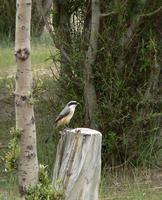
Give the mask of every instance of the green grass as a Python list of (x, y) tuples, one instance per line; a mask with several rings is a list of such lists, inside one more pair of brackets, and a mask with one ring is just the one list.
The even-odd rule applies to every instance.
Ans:
[[(48, 34), (44, 34), (41, 39), (37, 39), (37, 38), (32, 39), (31, 48), (32, 58), (31, 56), (32, 66), (33, 72), (37, 74), (39, 72), (45, 73), (52, 65), (52, 61), (49, 58), (50, 56), (56, 52), (56, 48), (53, 47), (52, 42), (48, 36), (46, 35)], [(11, 76), (15, 74), (16, 68), (16, 63), (14, 53), (14, 44), (15, 43), (6, 41), (7, 42), (2, 41), (0, 46), (0, 77), (5, 76)]]

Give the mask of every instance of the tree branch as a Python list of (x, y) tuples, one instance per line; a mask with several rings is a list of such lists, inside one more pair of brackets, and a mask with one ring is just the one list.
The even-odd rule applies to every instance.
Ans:
[(162, 6), (159, 7), (159, 8), (149, 13), (139, 15), (139, 17), (150, 17), (156, 14), (162, 10)]
[(102, 13), (101, 12), (100, 17), (105, 17), (116, 14), (119, 12), (113, 11), (112, 12), (106, 13)]
[(70, 58), (63, 48), (62, 48), (57, 40), (56, 35), (55, 37), (55, 33), (53, 29), (50, 25), (51, 24), (48, 20), (46, 14), (45, 16), (45, 12), (44, 12), (42, 7), (40, 3), (38, 1), (37, 5), (39, 9), (41, 15), (44, 21), (46, 27), (57, 49), (58, 48), (62, 54), (66, 59), (69, 63), (73, 63), (72, 62)]

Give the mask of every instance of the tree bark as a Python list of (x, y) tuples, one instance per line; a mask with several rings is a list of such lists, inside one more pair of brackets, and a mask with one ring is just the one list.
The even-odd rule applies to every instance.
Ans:
[(130, 25), (126, 31), (123, 35), (123, 37), (121, 37), (121, 39), (120, 43), (122, 48), (121, 50), (121, 54), (118, 59), (118, 69), (121, 70), (123, 69), (124, 64), (125, 64), (123, 59), (124, 55), (127, 50), (129, 46), (131, 41), (133, 41), (135, 33), (139, 27), (142, 21), (142, 14), (141, 14), (146, 6), (150, 3), (150, 0), (143, 0), (142, 3), (143, 1), (143, 6), (142, 6), (140, 14), (139, 14), (133, 18), (130, 24)]
[(90, 127), (93, 128), (97, 128), (97, 126), (94, 119), (95, 112), (97, 108), (97, 102), (95, 86), (94, 81), (94, 77), (92, 67), (93, 66), (96, 59), (97, 49), (97, 45), (99, 30), (100, 15), (99, 0), (92, 0), (92, 8), (90, 30), (90, 36), (88, 49), (86, 54), (86, 58), (84, 66), (84, 93), (86, 112), (86, 125), (89, 121), (90, 123)]
[(33, 84), (31, 67), (30, 44), (30, 36), (31, 14), (31, 0), (27, 0), (25, 1), (21, 0), (17, 0), (16, 28), (15, 50), (15, 54), (17, 63), (16, 84), (15, 95), (15, 100), (16, 122), (16, 129), (21, 130), (21, 136), (19, 141), (20, 151), (19, 159), (18, 164), (18, 176), (19, 188), (21, 196), (25, 196), (26, 190), (29, 186), (33, 186), (37, 183), (38, 179), (38, 165), (36, 145), (36, 133), (35, 120), (33, 108), (32, 95), (32, 84)]
[(69, 14), (69, 10), (67, 10), (67, 8), (68, 0), (66, 3), (62, 1), (57, 0), (53, 2), (53, 11), (54, 9), (53, 16), (53, 25), (55, 32), (56, 37), (54, 40), (55, 46), (59, 49), (61, 58), (60, 72), (60, 76), (64, 76), (66, 75), (70, 77), (72, 76), (72, 72), (70, 67), (71, 61), (69, 56), (71, 41), (71, 28), (70, 19), (71, 15)]
[(60, 139), (57, 149), (56, 161), (55, 163), (53, 175), (53, 180), (52, 184), (54, 189), (60, 189), (60, 186), (57, 185), (59, 179), (62, 184), (62, 188), (65, 192), (65, 200), (98, 200), (98, 192), (100, 179), (101, 165), (101, 143), (102, 137), (101, 133), (95, 130), (84, 128), (76, 128), (78, 129), (64, 130), (63, 134)]
[(46, 17), (48, 14), (51, 8), (52, 4), (52, 0), (33, 0), (33, 8), (32, 15), (33, 13), (32, 22), (32, 36), (40, 37), (42, 34), (44, 30), (45, 24), (45, 22), (43, 18), (42, 13), (43, 11), (43, 15)]

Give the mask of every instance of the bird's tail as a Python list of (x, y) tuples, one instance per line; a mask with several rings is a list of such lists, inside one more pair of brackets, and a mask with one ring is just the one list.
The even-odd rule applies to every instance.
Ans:
[[(54, 133), (50, 134), (52, 133), (48, 134), (48, 135), (45, 140), (45, 144), (48, 143), (48, 142), (51, 136), (52, 138), (53, 134)], [(57, 124), (58, 123), (54, 122), (53, 127), (53, 129), (56, 129), (57, 128)]]
[(45, 144), (49, 141), (50, 137), (51, 136), (47, 136), (47, 138), (45, 140)]

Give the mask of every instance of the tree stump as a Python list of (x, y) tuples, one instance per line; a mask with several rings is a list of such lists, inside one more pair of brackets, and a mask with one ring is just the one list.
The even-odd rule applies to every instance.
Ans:
[(101, 166), (101, 150), (102, 134), (96, 130), (85, 128), (75, 128), (77, 129), (64, 130), (57, 147), (57, 151), (56, 158), (53, 175), (53, 180), (52, 185), (53, 189), (60, 189), (60, 185), (58, 185), (58, 181), (60, 182), (65, 193), (65, 200), (98, 200), (98, 193), (100, 180)]

